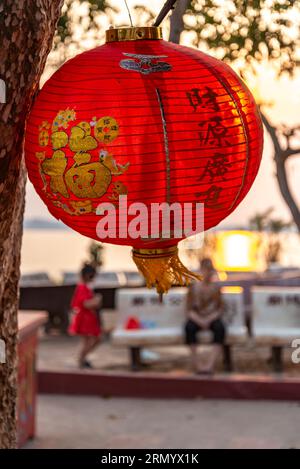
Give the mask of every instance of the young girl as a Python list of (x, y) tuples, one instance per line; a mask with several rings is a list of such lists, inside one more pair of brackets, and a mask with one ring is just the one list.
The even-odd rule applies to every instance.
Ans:
[(81, 271), (81, 281), (77, 286), (72, 299), (71, 306), (75, 314), (72, 319), (69, 330), (71, 334), (82, 336), (82, 344), (79, 357), (79, 367), (84, 368), (92, 368), (91, 364), (86, 357), (99, 344), (101, 331), (99, 316), (99, 311), (102, 301), (101, 295), (95, 295), (90, 285), (96, 274), (96, 271), (93, 266), (86, 264)]

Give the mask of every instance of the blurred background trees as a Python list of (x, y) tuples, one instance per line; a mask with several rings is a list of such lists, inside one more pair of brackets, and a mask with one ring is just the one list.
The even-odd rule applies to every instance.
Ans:
[(272, 207), (265, 211), (256, 213), (250, 218), (249, 223), (249, 229), (262, 233), (267, 231), (268, 236), (264, 251), (265, 255), (266, 263), (269, 267), (272, 264), (279, 262), (282, 249), (282, 239), (279, 235), (290, 227), (292, 223), (286, 222), (278, 218), (273, 217), (274, 208)]
[(102, 243), (94, 241), (92, 241), (89, 246), (88, 253), (88, 263), (92, 265), (96, 270), (97, 271), (99, 271), (103, 265), (103, 253), (104, 247)]

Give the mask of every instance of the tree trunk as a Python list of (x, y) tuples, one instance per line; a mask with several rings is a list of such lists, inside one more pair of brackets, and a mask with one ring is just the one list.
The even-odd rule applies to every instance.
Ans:
[(16, 354), (17, 332), (18, 287), (25, 185), (25, 170), (22, 158), (25, 121), (31, 108), (47, 56), (50, 51), (56, 26), (63, 0), (0, 0), (0, 76), (6, 85), (6, 104), (0, 104), (0, 338), (6, 342), (6, 364), (0, 364), (0, 448), (12, 448), (16, 446), (16, 436), (17, 358)]
[(181, 34), (184, 29), (184, 25), (183, 16), (190, 2), (190, 0), (181, 0), (177, 2), (170, 18), (170, 34), (169, 38), (170, 42), (172, 42), (178, 44), (180, 43), (180, 38)]

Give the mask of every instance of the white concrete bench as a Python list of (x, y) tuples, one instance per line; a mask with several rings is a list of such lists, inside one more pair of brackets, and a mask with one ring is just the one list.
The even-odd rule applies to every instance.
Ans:
[(282, 371), (282, 351), (283, 347), (291, 346), (292, 341), (296, 338), (300, 338), (300, 287), (289, 287), (271, 286), (265, 287), (255, 287), (251, 288), (253, 305), (252, 328), (252, 332), (255, 344), (259, 346), (270, 346), (272, 350), (272, 359), (274, 371)]
[[(123, 289), (118, 291), (117, 300), (117, 326), (112, 335), (112, 344), (129, 347), (131, 355), (131, 364), (134, 369), (139, 367), (141, 348), (146, 347), (168, 345), (178, 345), (184, 343), (184, 330), (187, 288), (173, 288), (163, 299), (161, 304), (157, 294), (154, 290), (140, 289)], [(230, 349), (232, 345), (243, 343), (247, 340), (247, 330), (244, 323), (243, 298), (243, 290), (239, 287), (223, 287), (222, 292), (226, 308), (224, 320), (227, 326), (226, 343), (224, 347), (224, 362), (227, 370), (232, 368)], [(200, 332), (200, 343), (208, 343), (211, 339), (211, 332)], [(137, 328), (130, 328), (130, 321), (132, 326)]]

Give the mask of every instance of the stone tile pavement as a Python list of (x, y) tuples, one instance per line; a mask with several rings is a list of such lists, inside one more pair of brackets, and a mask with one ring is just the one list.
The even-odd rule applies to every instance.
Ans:
[(59, 396), (53, 395), (40, 395), (38, 401), (38, 415), (37, 438), (27, 444), (25, 448), (92, 449), (109, 449), (120, 448), (124, 449), (153, 448), (185, 449), (190, 448), (300, 448), (300, 403), (216, 400), (164, 400), (112, 398)]

